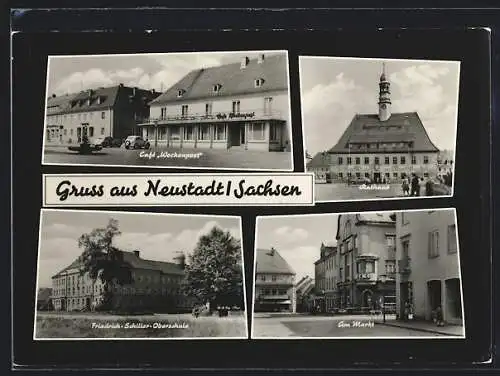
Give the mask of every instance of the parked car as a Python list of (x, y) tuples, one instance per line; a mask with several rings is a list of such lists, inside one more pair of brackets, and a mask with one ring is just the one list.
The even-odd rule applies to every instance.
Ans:
[(102, 146), (105, 147), (119, 147), (123, 144), (123, 140), (119, 138), (115, 138), (110, 136), (103, 138)]
[(69, 145), (68, 150), (73, 151), (75, 151), (81, 154), (90, 154), (93, 152), (102, 150), (102, 145), (100, 139), (85, 139), (87, 140), (82, 140), (82, 142), (77, 146), (70, 146)]
[(137, 149), (141, 148), (145, 149), (149, 149), (150, 145), (149, 141), (145, 140), (140, 136), (128, 136), (124, 143), (126, 149), (131, 149), (129, 148)]

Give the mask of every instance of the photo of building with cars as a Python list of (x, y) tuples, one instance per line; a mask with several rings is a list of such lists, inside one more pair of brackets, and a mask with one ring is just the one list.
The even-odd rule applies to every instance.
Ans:
[[(243, 168), (292, 170), (292, 142), (288, 63), (287, 51), (239, 51), (235, 52), (212, 52), (118, 55), (52, 56), (49, 59), (44, 137), (44, 162), (48, 164), (149, 165), (157, 166), (198, 167)], [(122, 149), (145, 149), (181, 155), (198, 155), (198, 158), (158, 159), (141, 157), (140, 151), (129, 153)], [(91, 146), (83, 151), (74, 146), (87, 143)], [(92, 159), (85, 155), (93, 153)]]
[[(426, 209), (418, 210), (257, 217), (254, 312), (252, 336), (256, 338), (345, 338), (450, 338), (465, 337), (462, 288), (456, 214), (454, 209)], [(294, 301), (296, 310), (286, 305)], [(293, 284), (293, 278), (301, 282)]]

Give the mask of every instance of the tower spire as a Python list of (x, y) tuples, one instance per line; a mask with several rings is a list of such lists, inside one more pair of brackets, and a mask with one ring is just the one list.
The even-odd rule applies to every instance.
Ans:
[(386, 65), (384, 61), (382, 64), (382, 72), (380, 77), (379, 88), (379, 99), (378, 103), (379, 107), (379, 121), (386, 121), (390, 118), (391, 114), (391, 110), (390, 87), (390, 83), (386, 77)]

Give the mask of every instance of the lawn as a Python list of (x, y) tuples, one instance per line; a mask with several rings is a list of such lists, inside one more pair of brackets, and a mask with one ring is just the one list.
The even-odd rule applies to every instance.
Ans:
[(101, 338), (180, 338), (227, 337), (246, 338), (246, 315), (237, 315), (220, 318), (216, 316), (195, 318), (188, 314), (171, 315), (119, 316), (115, 315), (97, 314), (90, 315), (65, 313), (52, 314), (38, 313), (36, 321), (36, 334), (35, 338), (40, 339), (92, 338), (96, 339)]

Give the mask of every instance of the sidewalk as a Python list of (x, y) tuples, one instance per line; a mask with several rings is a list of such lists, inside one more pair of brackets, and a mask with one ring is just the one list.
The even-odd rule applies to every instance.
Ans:
[(455, 325), (447, 325), (443, 327), (439, 327), (435, 324), (431, 322), (421, 321), (406, 321), (392, 320), (388, 320), (384, 323), (380, 321), (375, 322), (380, 325), (403, 328), (425, 332), (442, 334), (442, 335), (462, 337), (465, 335), (464, 328), (463, 326)]

